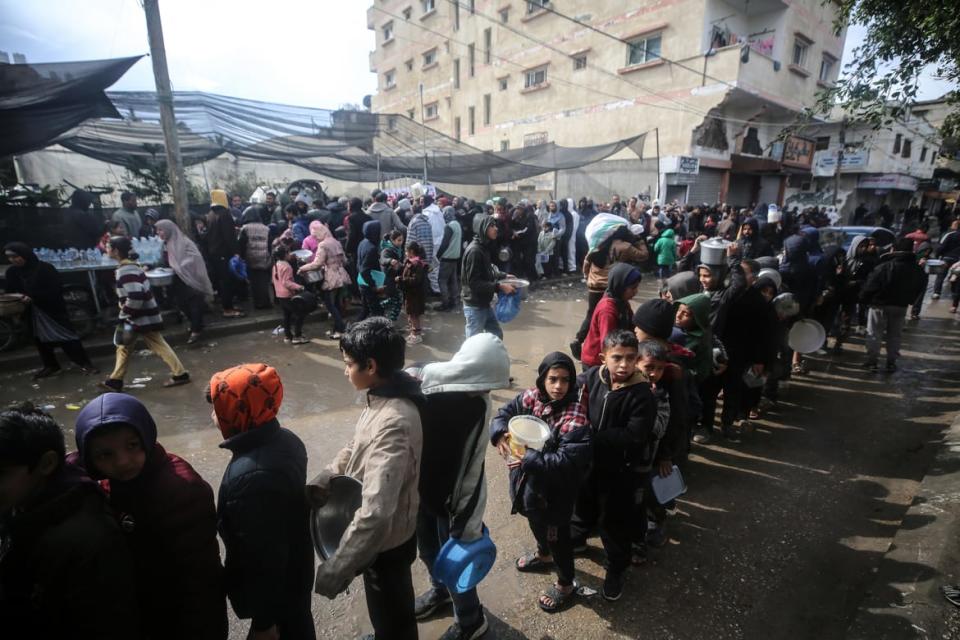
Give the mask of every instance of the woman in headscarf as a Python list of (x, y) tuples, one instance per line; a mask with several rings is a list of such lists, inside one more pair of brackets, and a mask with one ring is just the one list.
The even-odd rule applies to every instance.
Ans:
[(61, 290), (61, 284), (58, 272), (51, 264), (40, 261), (29, 246), (20, 242), (12, 242), (4, 247), (5, 255), (10, 264), (5, 274), (6, 292), (20, 294), (29, 305), (33, 328), (34, 339), (43, 367), (33, 375), (34, 379), (46, 378), (58, 372), (61, 368), (55, 354), (54, 348), (58, 345), (85, 375), (99, 372), (90, 360), (78, 336), (72, 327)]
[(263, 224), (259, 211), (255, 208), (251, 207), (244, 212), (241, 218), (241, 228), (238, 240), (240, 255), (246, 263), (252, 299), (255, 309), (267, 309), (272, 308), (272, 304), (269, 291), (271, 286), (271, 256), (269, 239), (270, 231), (267, 225)]
[(167, 263), (173, 270), (175, 275), (172, 287), (173, 296), (182, 313), (187, 316), (190, 324), (190, 334), (187, 344), (193, 344), (198, 340), (203, 329), (203, 315), (205, 308), (205, 296), (213, 296), (213, 290), (203, 258), (196, 244), (184, 235), (174, 222), (167, 220), (159, 220), (156, 225), (158, 237), (164, 242)]
[(318, 222), (313, 222), (311, 226), (311, 235), (319, 240), (317, 245), (313, 261), (301, 267), (299, 273), (319, 270), (323, 270), (323, 279), (321, 287), (325, 306), (334, 322), (334, 332), (329, 334), (332, 339), (339, 339), (340, 335), (345, 329), (345, 324), (340, 312), (339, 299), (344, 291), (344, 287), (350, 282), (350, 277), (346, 269), (346, 257), (343, 247), (330, 231), (328, 227)]

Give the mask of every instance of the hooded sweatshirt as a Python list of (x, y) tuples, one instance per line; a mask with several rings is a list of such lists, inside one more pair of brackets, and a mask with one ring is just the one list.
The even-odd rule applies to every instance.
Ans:
[[(216, 526), (217, 521), (212, 489), (184, 459), (166, 452), (158, 442), (155, 422), (143, 404), (132, 396), (120, 393), (104, 393), (88, 403), (78, 415), (75, 429), (77, 450), (69, 459), (101, 482), (120, 521), (132, 554), (137, 583), (137, 597), (143, 630), (151, 637), (187, 637), (201, 639), (227, 638), (226, 606)], [(125, 425), (133, 429), (139, 437), (146, 455), (144, 467), (136, 478), (124, 482), (103, 478), (89, 459), (89, 444), (98, 433), (117, 425)]]
[(500, 339), (490, 333), (480, 333), (466, 340), (450, 361), (427, 364), (421, 371), (421, 390), (425, 397), (423, 419), (423, 452), (419, 486), (421, 509), (437, 517), (450, 519), (450, 536), (466, 541), (481, 538), (487, 492), (484, 470), (485, 441), (484, 434), (489, 406), (489, 391), (509, 387), (510, 364), (506, 349)]
[(632, 285), (640, 282), (641, 274), (634, 266), (624, 263), (617, 263), (609, 271), (607, 288), (603, 298), (598, 302), (592, 315), (588, 332), (581, 349), (581, 361), (588, 367), (600, 365), (600, 354), (605, 337), (610, 333), (619, 330), (632, 330), (633, 312), (628, 301), (622, 299), (624, 292)]
[(661, 233), (654, 246), (654, 251), (656, 254), (657, 264), (663, 266), (671, 266), (675, 264), (678, 258), (676, 241), (674, 239), (675, 234), (674, 230), (668, 228)]
[(380, 230), (380, 223), (374, 220), (365, 223), (363, 227), (363, 234), (364, 238), (359, 245), (357, 255), (357, 268), (360, 276), (368, 286), (373, 286), (373, 280), (371, 272), (379, 269), (379, 254)]
[[(737, 242), (740, 251), (738, 257), (741, 259), (755, 259), (759, 257), (773, 255), (772, 251), (767, 241), (763, 239), (760, 233), (760, 225), (756, 218), (751, 217), (746, 219), (741, 226), (741, 234)], [(752, 235), (748, 236), (742, 234), (742, 229), (749, 226), (752, 231)]]
[(496, 225), (496, 220), (490, 216), (480, 219), (478, 232), (464, 253), (461, 271), (461, 281), (463, 305), (482, 308), (490, 305), (497, 286), (497, 281), (503, 278), (498, 269), (492, 264), (491, 256), (496, 246), (496, 240), (490, 240), (487, 236), (487, 232), (490, 227)]
[(332, 463), (310, 483), (323, 487), (336, 475), (347, 475), (362, 483), (362, 503), (343, 535), (336, 553), (318, 567), (315, 588), (318, 593), (337, 592), (346, 586), (358, 572), (365, 570), (381, 552), (393, 549), (407, 542), (415, 533), (419, 499), (418, 484), (423, 441), (421, 415), (424, 401), (419, 382), (404, 372), (397, 372), (388, 380), (367, 392), (365, 406), (358, 420), (353, 439), (335, 457)]
[(708, 378), (712, 372), (713, 364), (713, 340), (710, 322), (710, 300), (707, 295), (698, 293), (681, 298), (678, 302), (688, 307), (693, 314), (695, 326), (683, 331), (684, 341), (683, 346), (694, 353), (692, 368), (698, 383)]
[[(520, 393), (510, 402), (500, 408), (490, 424), (491, 443), (495, 445), (507, 433), (510, 419), (519, 415), (533, 415), (545, 421), (551, 429), (551, 436), (540, 452), (528, 448), (520, 465), (510, 471), (510, 492), (514, 511), (525, 515), (536, 514), (559, 523), (568, 522), (582, 481), (587, 475), (591, 459), (590, 431), (585, 390), (577, 381), (574, 363), (565, 353), (553, 352), (544, 357), (538, 368), (536, 386)], [(545, 389), (545, 380), (550, 368), (561, 367), (568, 372), (570, 384), (566, 395), (558, 400), (551, 400)]]
[(395, 212), (384, 202), (375, 202), (367, 209), (367, 214), (372, 220), (380, 223), (381, 233), (385, 235), (395, 230), (405, 231), (406, 227)]
[(685, 271), (671, 276), (666, 280), (666, 284), (673, 300), (677, 301), (692, 294), (700, 292), (702, 287), (697, 274), (695, 271)]

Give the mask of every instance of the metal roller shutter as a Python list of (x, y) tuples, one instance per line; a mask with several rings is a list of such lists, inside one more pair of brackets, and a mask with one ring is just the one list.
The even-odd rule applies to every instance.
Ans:
[(760, 191), (758, 198), (758, 203), (777, 203), (781, 178), (778, 176), (762, 176)]
[(719, 194), (722, 181), (723, 171), (716, 169), (701, 167), (698, 175), (696, 181), (689, 185), (687, 193), (687, 202), (693, 204), (708, 203), (713, 204), (719, 200)]

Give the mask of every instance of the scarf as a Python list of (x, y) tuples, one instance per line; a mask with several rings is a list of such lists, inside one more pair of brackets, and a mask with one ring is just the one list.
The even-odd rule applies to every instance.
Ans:
[(163, 231), (166, 237), (165, 246), (168, 261), (171, 267), (180, 279), (188, 286), (207, 295), (213, 295), (214, 293), (203, 258), (195, 243), (184, 235), (174, 222), (167, 220), (159, 220), (156, 225), (157, 229)]

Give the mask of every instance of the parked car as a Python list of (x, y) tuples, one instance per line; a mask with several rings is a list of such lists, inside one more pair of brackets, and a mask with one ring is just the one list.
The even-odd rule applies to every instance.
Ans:
[(819, 228), (820, 238), (820, 245), (825, 248), (831, 246), (839, 245), (845, 250), (849, 248), (854, 237), (861, 235), (873, 237), (881, 248), (894, 244), (896, 237), (893, 231), (883, 227), (867, 226), (831, 226)]

